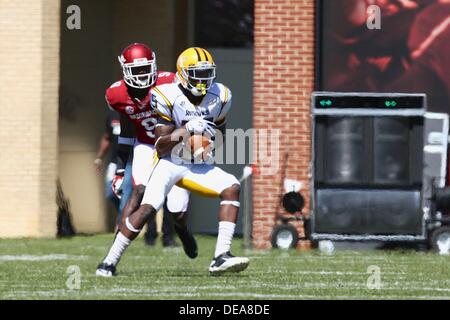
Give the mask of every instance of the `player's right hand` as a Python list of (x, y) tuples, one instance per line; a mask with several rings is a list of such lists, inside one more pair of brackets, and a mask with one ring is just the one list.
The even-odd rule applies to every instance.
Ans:
[(124, 176), (124, 170), (122, 169), (118, 169), (120, 170), (117, 170), (116, 174), (112, 181), (111, 187), (114, 194), (118, 199), (121, 199), (123, 191), (122, 191), (121, 187), (123, 182)]
[(213, 122), (206, 120), (202, 118), (196, 118), (192, 119), (186, 123), (186, 128), (188, 132), (195, 134), (201, 134), (206, 133), (211, 137), (215, 136), (215, 125)]

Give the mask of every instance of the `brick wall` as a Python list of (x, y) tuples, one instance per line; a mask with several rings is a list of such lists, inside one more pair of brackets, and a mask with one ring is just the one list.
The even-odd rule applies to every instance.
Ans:
[[(270, 247), (270, 238), (276, 211), (281, 208), (279, 204), (281, 195), (284, 191), (282, 184), (283, 175), (287, 178), (299, 180), (303, 183), (302, 193), (305, 197), (307, 203), (305, 209), (307, 213), (309, 202), (309, 186), (308, 173), (310, 157), (310, 94), (314, 88), (314, 0), (256, 0), (255, 4), (254, 89), (253, 95), (254, 103), (254, 128), (259, 129), (280, 129), (282, 133), (280, 148), (280, 168), (276, 174), (265, 175), (262, 167), (257, 164), (257, 172), (253, 179), (253, 243), (255, 248), (262, 249)], [(284, 164), (284, 157), (287, 151), (289, 159)]]
[(35, 0), (13, 1), (0, 0), (0, 7), (0, 136), (0, 162), (2, 166), (0, 177), (0, 194), (2, 199), (0, 209), (0, 237), (29, 236), (54, 236), (56, 232), (56, 214), (57, 210), (55, 200), (56, 191), (57, 153), (57, 127), (59, 68), (59, 0)]

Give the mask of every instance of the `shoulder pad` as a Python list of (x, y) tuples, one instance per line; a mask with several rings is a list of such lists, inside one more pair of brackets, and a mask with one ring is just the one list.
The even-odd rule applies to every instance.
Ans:
[(167, 106), (171, 109), (172, 109), (174, 101), (178, 95), (178, 88), (177, 84), (169, 83), (171, 84), (165, 84), (153, 87), (151, 91), (154, 98), (159, 104)]
[(124, 85), (123, 81), (118, 81), (114, 83), (106, 90), (105, 98), (110, 106), (110, 107), (114, 107), (115, 104), (119, 103), (126, 98), (124, 95), (126, 96), (126, 89)]
[(161, 71), (159, 71), (157, 75), (156, 86), (157, 86), (165, 84), (173, 83), (175, 78), (175, 74), (171, 72)]
[(231, 99), (231, 90), (226, 86), (221, 83), (214, 83), (210, 90), (211, 92), (212, 93), (220, 97), (221, 100), (223, 105), (227, 104)]

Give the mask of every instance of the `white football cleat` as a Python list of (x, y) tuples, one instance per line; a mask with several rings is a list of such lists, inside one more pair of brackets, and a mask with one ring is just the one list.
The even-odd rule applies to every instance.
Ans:
[(237, 273), (243, 271), (248, 267), (249, 263), (249, 259), (245, 257), (237, 257), (233, 256), (230, 252), (226, 252), (213, 259), (209, 267), (209, 271), (211, 275), (219, 275), (226, 272), (233, 272)]
[(99, 276), (106, 277), (110, 277), (115, 276), (116, 272), (116, 270), (115, 266), (111, 264), (110, 264), (103, 263), (99, 264), (96, 271), (96, 275)]

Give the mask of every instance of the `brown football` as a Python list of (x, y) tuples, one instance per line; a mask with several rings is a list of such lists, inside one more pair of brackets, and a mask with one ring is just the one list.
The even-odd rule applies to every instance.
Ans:
[(188, 141), (192, 156), (197, 159), (202, 160), (204, 161), (208, 159), (210, 152), (210, 142), (209, 138), (200, 134), (194, 134), (189, 137)]

